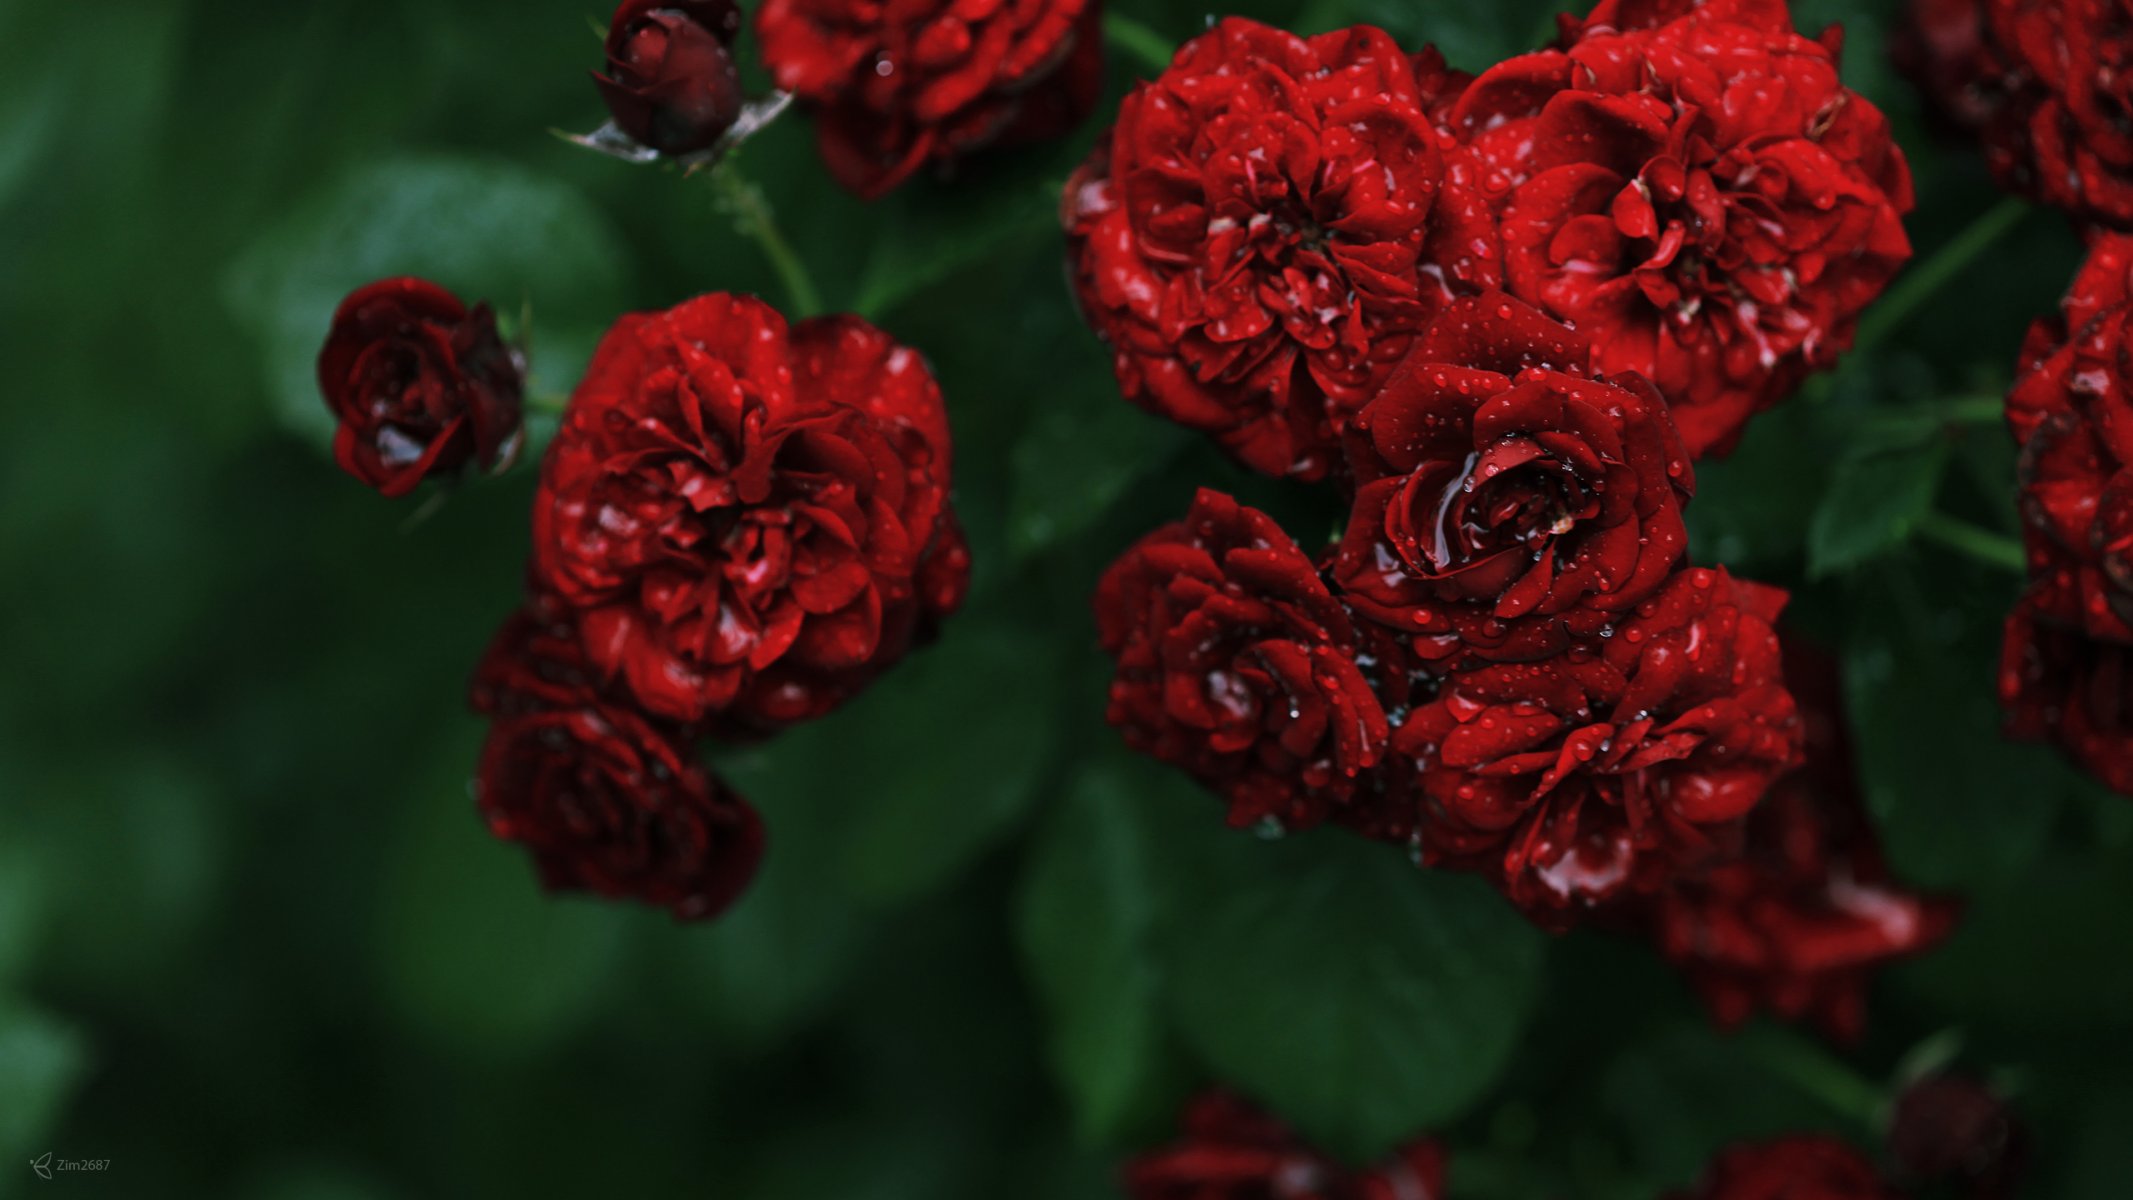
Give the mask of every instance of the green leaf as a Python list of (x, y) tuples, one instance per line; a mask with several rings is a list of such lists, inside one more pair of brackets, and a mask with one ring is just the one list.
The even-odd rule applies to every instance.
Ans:
[(1080, 774), (1041, 831), (1021, 885), (1018, 914), (1020, 942), (1027, 968), (1049, 1018), (1048, 1057), (1069, 1098), (1084, 1142), (1114, 1141), (1147, 1104), (1159, 1061), (1163, 1027), (1153, 940), (1162, 846), (1153, 844), (1141, 809), (1167, 788), (1156, 765), (1129, 761), (1129, 765), (1099, 764)]
[(1176, 1027), (1206, 1061), (1214, 1076), (1243, 1090), (1293, 1122), (1309, 1140), (1353, 1161), (1366, 1161), (1456, 1118), (1489, 1087), (1505, 1064), (1540, 989), (1544, 938), (1479, 879), (1416, 869), (1395, 849), (1330, 832), (1273, 845), (1230, 834), (1192, 866), (1174, 861), (1163, 869), (1181, 876), (1163, 902), (1166, 986)]
[(625, 247), (601, 212), (566, 184), (510, 164), (470, 158), (414, 157), (379, 162), (333, 183), (245, 251), (225, 277), (224, 292), (232, 313), (256, 337), (278, 416), (292, 429), (324, 446), (332, 424), (317, 392), (314, 363), (336, 307), (349, 290), (379, 278), (410, 274), (433, 280), (469, 301), (485, 300), (506, 317), (532, 307), (531, 367), (543, 390), (568, 391), (597, 338), (623, 306)]
[(1859, 613), (1845, 647), (1845, 679), (1862, 785), (1898, 873), (1919, 886), (1971, 888), (2017, 871), (2041, 849), (2073, 781), (2047, 749), (2010, 743), (2000, 736), (2001, 715), (1994, 690), (2001, 616), (2012, 585), (1996, 574), (1977, 582), (1964, 573), (1934, 577), (1930, 597), (1908, 576), (1884, 571), (1874, 587), (1854, 588), (1851, 601)]
[(1002, 255), (1023, 239), (1046, 237), (1058, 241), (1059, 182), (1071, 167), (1070, 161), (1044, 169), (1045, 178), (1034, 178), (1028, 173), (1004, 186), (961, 188), (912, 186), (883, 202), (875, 226), (878, 233), (850, 307), (873, 320), (940, 281)]
[(845, 764), (840, 757), (779, 761), (761, 748), (715, 759), (714, 767), (726, 781), (758, 808), (766, 824), (768, 851), (758, 876), (734, 906), (709, 926), (648, 931), (646, 953), (655, 962), (674, 963), (735, 1041), (758, 1049), (775, 1044), (821, 1015), (861, 952), (872, 915), (835, 872), (825, 869), (839, 850), (840, 793), (833, 782)]
[(1932, 508), (1949, 455), (1949, 441), (1935, 437), (1896, 452), (1856, 456), (1840, 463), (1810, 526), (1808, 541), (1809, 574), (1820, 578), (1850, 568), (1876, 557), (1905, 542)]
[(1075, 373), (1072, 386), (1051, 392), (1013, 448), (1014, 475), (1009, 520), (1009, 545), (1017, 558), (1037, 554), (1093, 525), (1140, 479), (1163, 470), (1195, 435), (1122, 401), (1107, 369)]
[(21, 1169), (20, 1162), (54, 1148), (44, 1143), (54, 1134), (59, 1119), (87, 1069), (88, 1055), (82, 1037), (68, 1024), (30, 1008), (0, 1002), (0, 1155), (12, 1171)]
[(599, 1000), (619, 968), (628, 923), (666, 920), (665, 916), (613, 903), (543, 892), (525, 852), (490, 835), (462, 790), (441, 789), (417, 802), (383, 871), (384, 887), (376, 927), (383, 988), (394, 1005), (437, 1042), (502, 1057), (535, 1052), (569, 1031)]
[(1795, 562), (1804, 554), (1805, 532), (1815, 508), (1826, 492), (1829, 468), (1821, 448), (1815, 413), (1807, 403), (1793, 402), (1757, 416), (1738, 449), (1724, 459), (1705, 459), (1694, 466), (1696, 494), (1685, 510), (1693, 560), (1766, 575)]
[[(1719, 1034), (1699, 1017), (1628, 1044), (1602, 1075), (1593, 1109), (1610, 1115), (1639, 1177), (1658, 1190), (1690, 1184), (1716, 1152), (1730, 1144), (1832, 1126), (1832, 1114), (1806, 1093), (1772, 1076), (1767, 1064), (1756, 1059), (1747, 1035), (1766, 1032), (1760, 1028), (1730, 1035)], [(1764, 1044), (1784, 1047), (1782, 1033)]]
[(902, 900), (946, 881), (1006, 835), (1026, 811), (1045, 775), (1057, 734), (1046, 686), (1054, 647), (1046, 631), (1017, 629), (965, 613), (948, 619), (941, 641), (914, 653), (830, 717), (786, 732), (762, 749), (758, 800), (773, 812), (801, 788), (839, 832), (835, 853), (822, 855), (812, 869), (839, 872), (852, 891), (869, 900)]

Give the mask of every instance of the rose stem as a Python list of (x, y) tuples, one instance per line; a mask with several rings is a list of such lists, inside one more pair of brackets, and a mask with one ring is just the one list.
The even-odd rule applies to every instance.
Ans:
[(2006, 403), (2004, 396), (1979, 394), (1954, 397), (1935, 405), (1944, 422), (1950, 425), (1980, 425), (1997, 424), (2005, 419)]
[(2017, 573), (2027, 573), (2026, 555), (2019, 541), (1934, 511), (1922, 517), (1916, 530), (1922, 537), (1985, 564)]
[(770, 206), (760, 188), (740, 176), (732, 162), (719, 165), (711, 174), (723, 203), (734, 220), (736, 231), (755, 242), (777, 274), (787, 299), (790, 318), (803, 319), (820, 314), (824, 310), (820, 294), (804, 263), (783, 236), (774, 219)]
[(1744, 1048), (1773, 1073), (1838, 1113), (1867, 1125), (1877, 1121), (1884, 1100), (1881, 1089), (1858, 1074), (1850, 1065), (1830, 1054), (1807, 1039), (1780, 1029), (1762, 1026), (1743, 1033)]
[(2007, 197), (1990, 208), (1928, 258), (1914, 266), (1863, 316), (1853, 343), (1854, 354), (1871, 349), (1910, 316), (1913, 311), (1952, 280), (2033, 210), (2033, 206), (2019, 197)]
[(1112, 46), (1129, 54), (1153, 73), (1159, 74), (1170, 66), (1173, 56), (1173, 49), (1166, 40), (1145, 25), (1119, 14), (1107, 13), (1102, 20), (1106, 39)]

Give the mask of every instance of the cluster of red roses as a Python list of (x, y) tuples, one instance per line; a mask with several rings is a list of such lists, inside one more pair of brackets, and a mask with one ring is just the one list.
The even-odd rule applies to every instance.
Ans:
[(1907, 256), (1908, 171), (1877, 110), (1838, 82), (1834, 38), (1800, 38), (1775, 0), (1606, 0), (1553, 47), (1468, 78), (1366, 26), (1308, 38), (1230, 19), (1180, 49), (1170, 68), (1126, 98), (1116, 127), (1069, 187), (1064, 212), (1081, 299), (1130, 399), (1212, 435), (1249, 467), (1338, 487), (1351, 507), (1344, 535), (1314, 557), (1264, 515), (1210, 490), (1109, 568), (1095, 598), (1100, 637), (1117, 662), (1109, 715), (1133, 747), (1183, 767), (1225, 798), (1233, 822), (1299, 829), (1329, 822), (1411, 846), (1420, 861), (1483, 873), (1526, 912), (1560, 925), (1579, 909), (1626, 901), (1732, 1017), (1750, 996), (1854, 1030), (1863, 965), (1929, 943), (1946, 927), (1945, 909), (1890, 890), (1840, 766), (1797, 777), (1751, 830), (1748, 815), (1801, 759), (1803, 729), (1773, 629), (1784, 593), (1685, 562), (1693, 458), (1731, 446), (1749, 419), (1846, 346), (1857, 315)]
[(2003, 186), (2065, 211), (2089, 237), (2089, 256), (2056, 314), (2031, 327), (2007, 402), (2008, 423), (2020, 448), (2021, 513), (2031, 581), (2006, 624), (2000, 686), (2012, 736), (2057, 743), (2078, 763), (2116, 791), (2133, 794), (2133, 468), (2133, 362), (2125, 339), (2133, 249), (2133, 74), (2133, 23), (2124, 4), (2073, 0), (1914, 0), (1899, 58), (1948, 120), (1981, 141), (1988, 164)]
[[(1177, 1141), (1127, 1163), (1121, 1179), (1129, 1200), (1436, 1200), (1447, 1195), (1448, 1153), (1436, 1139), (1417, 1137), (1370, 1167), (1347, 1167), (1306, 1144), (1284, 1124), (1231, 1094), (1215, 1090), (1196, 1097), (1186, 1109)], [(2026, 1138), (1999, 1096), (1971, 1080), (1955, 1076), (1931, 1076), (1912, 1085), (1896, 1100), (1885, 1133), (1892, 1173), (1908, 1184), (1949, 1183), (1974, 1200), (2002, 1200), (2011, 1195), (2026, 1156)], [(1794, 1135), (1759, 1144), (1734, 1147), (1716, 1156), (1694, 1188), (1669, 1194), (1669, 1200), (1901, 1200), (1904, 1195), (1853, 1147), (1825, 1135)]]
[[(714, 293), (661, 313), (626, 315), (606, 334), (547, 451), (534, 510), (527, 604), (500, 631), (475, 674), (471, 703), (493, 722), (478, 774), (477, 799), (494, 833), (528, 847), (546, 884), (644, 901), (691, 919), (715, 914), (744, 889), (760, 860), (763, 833), (754, 811), (695, 761), (695, 737), (755, 738), (828, 712), (897, 660), (961, 602), (969, 557), (948, 502), (952, 451), (943, 399), (920, 356), (856, 317), (817, 318), (792, 326), (762, 301)], [(340, 420), (339, 457), (351, 472), (391, 495), (471, 462), (495, 466), (518, 431), (522, 371), (488, 315), (419, 280), (393, 280), (362, 289), (345, 302), (319, 363), (321, 385)]]

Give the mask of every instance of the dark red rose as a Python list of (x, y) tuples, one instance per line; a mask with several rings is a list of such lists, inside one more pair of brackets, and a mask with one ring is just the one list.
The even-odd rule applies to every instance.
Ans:
[(1959, 1076), (1938, 1073), (1914, 1082), (1896, 1099), (1888, 1122), (1887, 1143), (1890, 1155), (1910, 1179), (1921, 1182), (1945, 1182), (1968, 1200), (2008, 1200), (2017, 1194), (2027, 1159), (2027, 1134), (2004, 1099), (1984, 1084)]
[(2133, 645), (2092, 638), (2041, 613), (2033, 599), (2026, 596), (2011, 612), (2006, 623), (1999, 679), (2000, 698), (2008, 716), (2009, 737), (2056, 744), (2073, 760), (2115, 791), (2133, 796)]
[(887, 193), (929, 162), (943, 166), (982, 148), (1048, 140), (1066, 133), (1093, 109), (1102, 86), (1101, 0), (1018, 0), (973, 4), (926, 0), (890, 6), (873, 0), (765, 0), (754, 18), (763, 60), (778, 85), (815, 111), (819, 147), (831, 174), (844, 186), (869, 199)]
[(493, 314), (485, 304), (469, 309), (447, 290), (413, 277), (375, 282), (353, 292), (339, 306), (317, 364), (320, 388), (338, 424), (334, 455), (344, 471), (387, 496), (405, 495), (427, 477), (449, 475), (471, 464), (488, 471), (508, 465), (521, 440), (523, 371), (515, 355), (500, 339)]
[(1726, 452), (1737, 442), (1750, 416), (1787, 396), (1810, 370), (1828, 368), (1850, 343), (1857, 317), (1911, 254), (1901, 219), (1914, 202), (1908, 169), (1880, 111), (1839, 81), (1835, 37), (1799, 37), (1779, 0), (1603, 1), (1584, 22), (1567, 24), (1565, 46), (1501, 62), (1468, 86), (1449, 118), (1468, 168), (1500, 202), (1504, 287), (1576, 327), (1590, 339), (1595, 374), (1643, 373), (1666, 395), (1691, 455)]
[(606, 74), (593, 77), (617, 127), (638, 143), (668, 155), (686, 154), (711, 147), (734, 124), (743, 106), (742, 86), (729, 48), (740, 27), (741, 12), (733, 0), (624, 0), (612, 18), (606, 45)]
[(1112, 133), (1068, 184), (1062, 210), (1077, 290), (1088, 321), (1110, 346), (1124, 395), (1153, 412), (1210, 434), (1243, 463), (1268, 474), (1316, 480), (1335, 468), (1340, 426), (1372, 395), (1404, 354), (1415, 327), (1450, 298), (1454, 285), (1489, 283), (1496, 258), (1478, 196), (1446, 179), (1436, 119), (1463, 82), (1430, 50), (1411, 60), (1380, 29), (1358, 27), (1306, 39), (1244, 19), (1229, 19), (1180, 48), (1170, 68), (1126, 97)]
[(2133, 89), (2126, 83), (2133, 64), (2133, 9), (2123, 0), (1981, 0), (1984, 11), (1984, 49), (1978, 74), (1986, 91), (2003, 94), (1981, 129), (1987, 163), (2004, 186), (2072, 214), (2080, 221), (2133, 229)]
[(1380, 762), (1389, 732), (1387, 715), (1365, 668), (1379, 665), (1362, 646), (1356, 626), (1313, 564), (1271, 518), (1218, 492), (1201, 489), (1185, 519), (1144, 537), (1103, 574), (1094, 605), (1101, 643), (1116, 663), (1108, 716), (1133, 748), (1185, 769), (1229, 802), (1231, 823), (1245, 825), (1271, 818), (1292, 829), (1315, 825), (1353, 797), (1362, 777)]
[(1285, 1125), (1234, 1096), (1216, 1090), (1197, 1097), (1184, 1114), (1180, 1138), (1173, 1144), (1130, 1161), (1121, 1174), (1128, 1200), (1434, 1200), (1445, 1195), (1447, 1157), (1441, 1143), (1422, 1137), (1399, 1148), (1389, 1159), (1366, 1171), (1348, 1168), (1304, 1145)]
[(1661, 585), (1680, 562), (1687, 544), (1681, 509), (1693, 490), (1692, 471), (1663, 399), (1638, 375), (1600, 381), (1578, 376), (1589, 353), (1584, 338), (1528, 306), (1497, 293), (1456, 301), (1433, 321), (1375, 399), (1354, 419), (1347, 438), (1347, 459), (1357, 490), (1333, 576), (1355, 611), (1412, 636), (1412, 648), (1426, 661), (1544, 657), (1620, 618)]
[(1899, 1194), (1882, 1182), (1873, 1166), (1851, 1147), (1825, 1136), (1797, 1135), (1760, 1145), (1740, 1146), (1725, 1151), (1711, 1163), (1697, 1187), (1672, 1194), (1671, 1200), (1900, 1200)]
[(855, 316), (819, 318), (792, 326), (760, 300), (714, 293), (665, 312), (624, 316), (603, 340), (545, 460), (534, 516), (534, 579), (576, 617), (589, 660), (651, 713), (682, 722), (712, 721), (721, 733), (771, 729), (826, 713), (899, 658), (961, 599), (968, 554), (947, 506), (952, 452), (945, 407), (921, 356)]
[(2011, 82), (2004, 59), (1987, 43), (1985, 0), (1911, 0), (1907, 21), (1892, 34), (1891, 54), (1899, 70), (1919, 86), (1937, 117), (1960, 132), (1975, 134), (1990, 125), (2008, 102)]
[(763, 851), (763, 830), (754, 809), (702, 769), (677, 727), (638, 715), (604, 696), (572, 630), (521, 611), (504, 626), (478, 668), (470, 693), (473, 708), (493, 721), (480, 761), (476, 790), (478, 805), (493, 834), (526, 847), (546, 888), (583, 891), (670, 909), (680, 920), (710, 918), (726, 908), (752, 880)]
[(1445, 677), (1440, 692), (1394, 731), (1394, 752), (1420, 768), (1419, 848), (1424, 861), (1483, 873), (1528, 913), (1549, 921), (1573, 906), (1593, 906), (1629, 892), (1647, 892), (1710, 860), (1737, 837), (1741, 821), (1800, 754), (1801, 731), (1793, 699), (1784, 686), (1773, 623), (1786, 598), (1779, 589), (1735, 580), (1721, 570), (1681, 569), (1621, 622), (1547, 660), (1477, 666)]
[(1697, 988), (1721, 1025), (1739, 1025), (1760, 1007), (1789, 1020), (1814, 1019), (1833, 1037), (1853, 1042), (1864, 1032), (1867, 983), (1880, 965), (1926, 951), (1951, 931), (1960, 907), (1952, 899), (1915, 895), (1892, 880), (1858, 791), (1843, 716), (1837, 663), (1787, 638), (1784, 648), (1785, 677), (1801, 711), (1805, 759), (1748, 818), (1741, 853), (1701, 874), (1683, 878), (1652, 897), (1648, 920), (1656, 946)]

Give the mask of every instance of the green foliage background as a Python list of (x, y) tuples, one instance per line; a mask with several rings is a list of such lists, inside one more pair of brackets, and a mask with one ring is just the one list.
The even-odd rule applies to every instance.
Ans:
[[(2133, 803), (2101, 795), (2043, 751), (1999, 743), (1990, 688), (1997, 623), (2018, 582), (1931, 539), (1939, 514), (2011, 532), (2012, 450), (1990, 411), (2028, 319), (2050, 307), (2078, 261), (2077, 240), (2049, 214), (2002, 210), (2008, 230), (1831, 380), (1758, 422), (1738, 456), (1701, 472), (1694, 554), (1795, 589), (1798, 620), (1844, 654), (1868, 790), (1904, 873), (1971, 896), (1970, 920), (1947, 948), (1884, 979), (1867, 1043), (1842, 1055), (1773, 1025), (1725, 1038), (1646, 951), (1599, 934), (1541, 937), (1472, 881), (1414, 873), (1399, 852), (1328, 834), (1271, 844), (1220, 830), (1216, 808), (1171, 774), (1123, 755), (1101, 720), (1103, 673), (1085, 608), (1099, 566), (1210, 483), (1269, 507), (1310, 543), (1339, 519), (1324, 498), (1247, 478), (1198, 442), (1123, 405), (1064, 288), (1054, 196), (1100, 121), (1069, 145), (999, 158), (868, 207), (827, 184), (799, 117), (780, 122), (737, 160), (834, 307), (856, 307), (929, 354), (950, 400), (978, 588), (946, 638), (831, 721), (719, 762), (768, 815), (774, 851), (756, 891), (718, 927), (538, 895), (524, 862), (481, 832), (465, 784), (481, 731), (460, 705), (465, 671), (517, 593), (532, 473), (461, 492), (421, 523), (332, 470), (307, 365), (336, 296), (372, 275), (413, 271), (530, 311), (540, 387), (560, 392), (609, 318), (720, 288), (784, 299), (769, 260), (698, 180), (598, 160), (547, 134), (597, 123), (585, 6), (517, 0), (102, 0), (0, 8), (0, 1190), (307, 1200), (507, 1194), (956, 1199), (1102, 1197), (1119, 1154), (1165, 1135), (1178, 1099), (1214, 1072), (1264, 1097), (1340, 1153), (1366, 1155), (1423, 1126), (1451, 1135), (1459, 1197), (1642, 1197), (1682, 1182), (1724, 1141), (1802, 1127), (1870, 1140), (1878, 1087), (1918, 1045), (1961, 1034), (1965, 1063), (2015, 1086), (2038, 1135), (2037, 1196), (2120, 1196), (2133, 1169)], [(1934, 140), (1883, 51), (1896, 0), (1806, 0), (1800, 23), (1846, 22), (1851, 81), (1892, 113), (1921, 183), (1913, 236), (1925, 259), (1999, 203), (1969, 151)], [(1554, 5), (1533, 0), (1247, 0), (1241, 11), (1306, 31), (1371, 20), (1474, 69), (1538, 42)], [(108, 1174), (41, 1184), (15, 1164), (44, 1151), (115, 1162)], [(1131, 15), (1170, 42), (1202, 27), (1196, 3), (1144, 0)], [(1138, 65), (1114, 54), (1114, 93)]]

